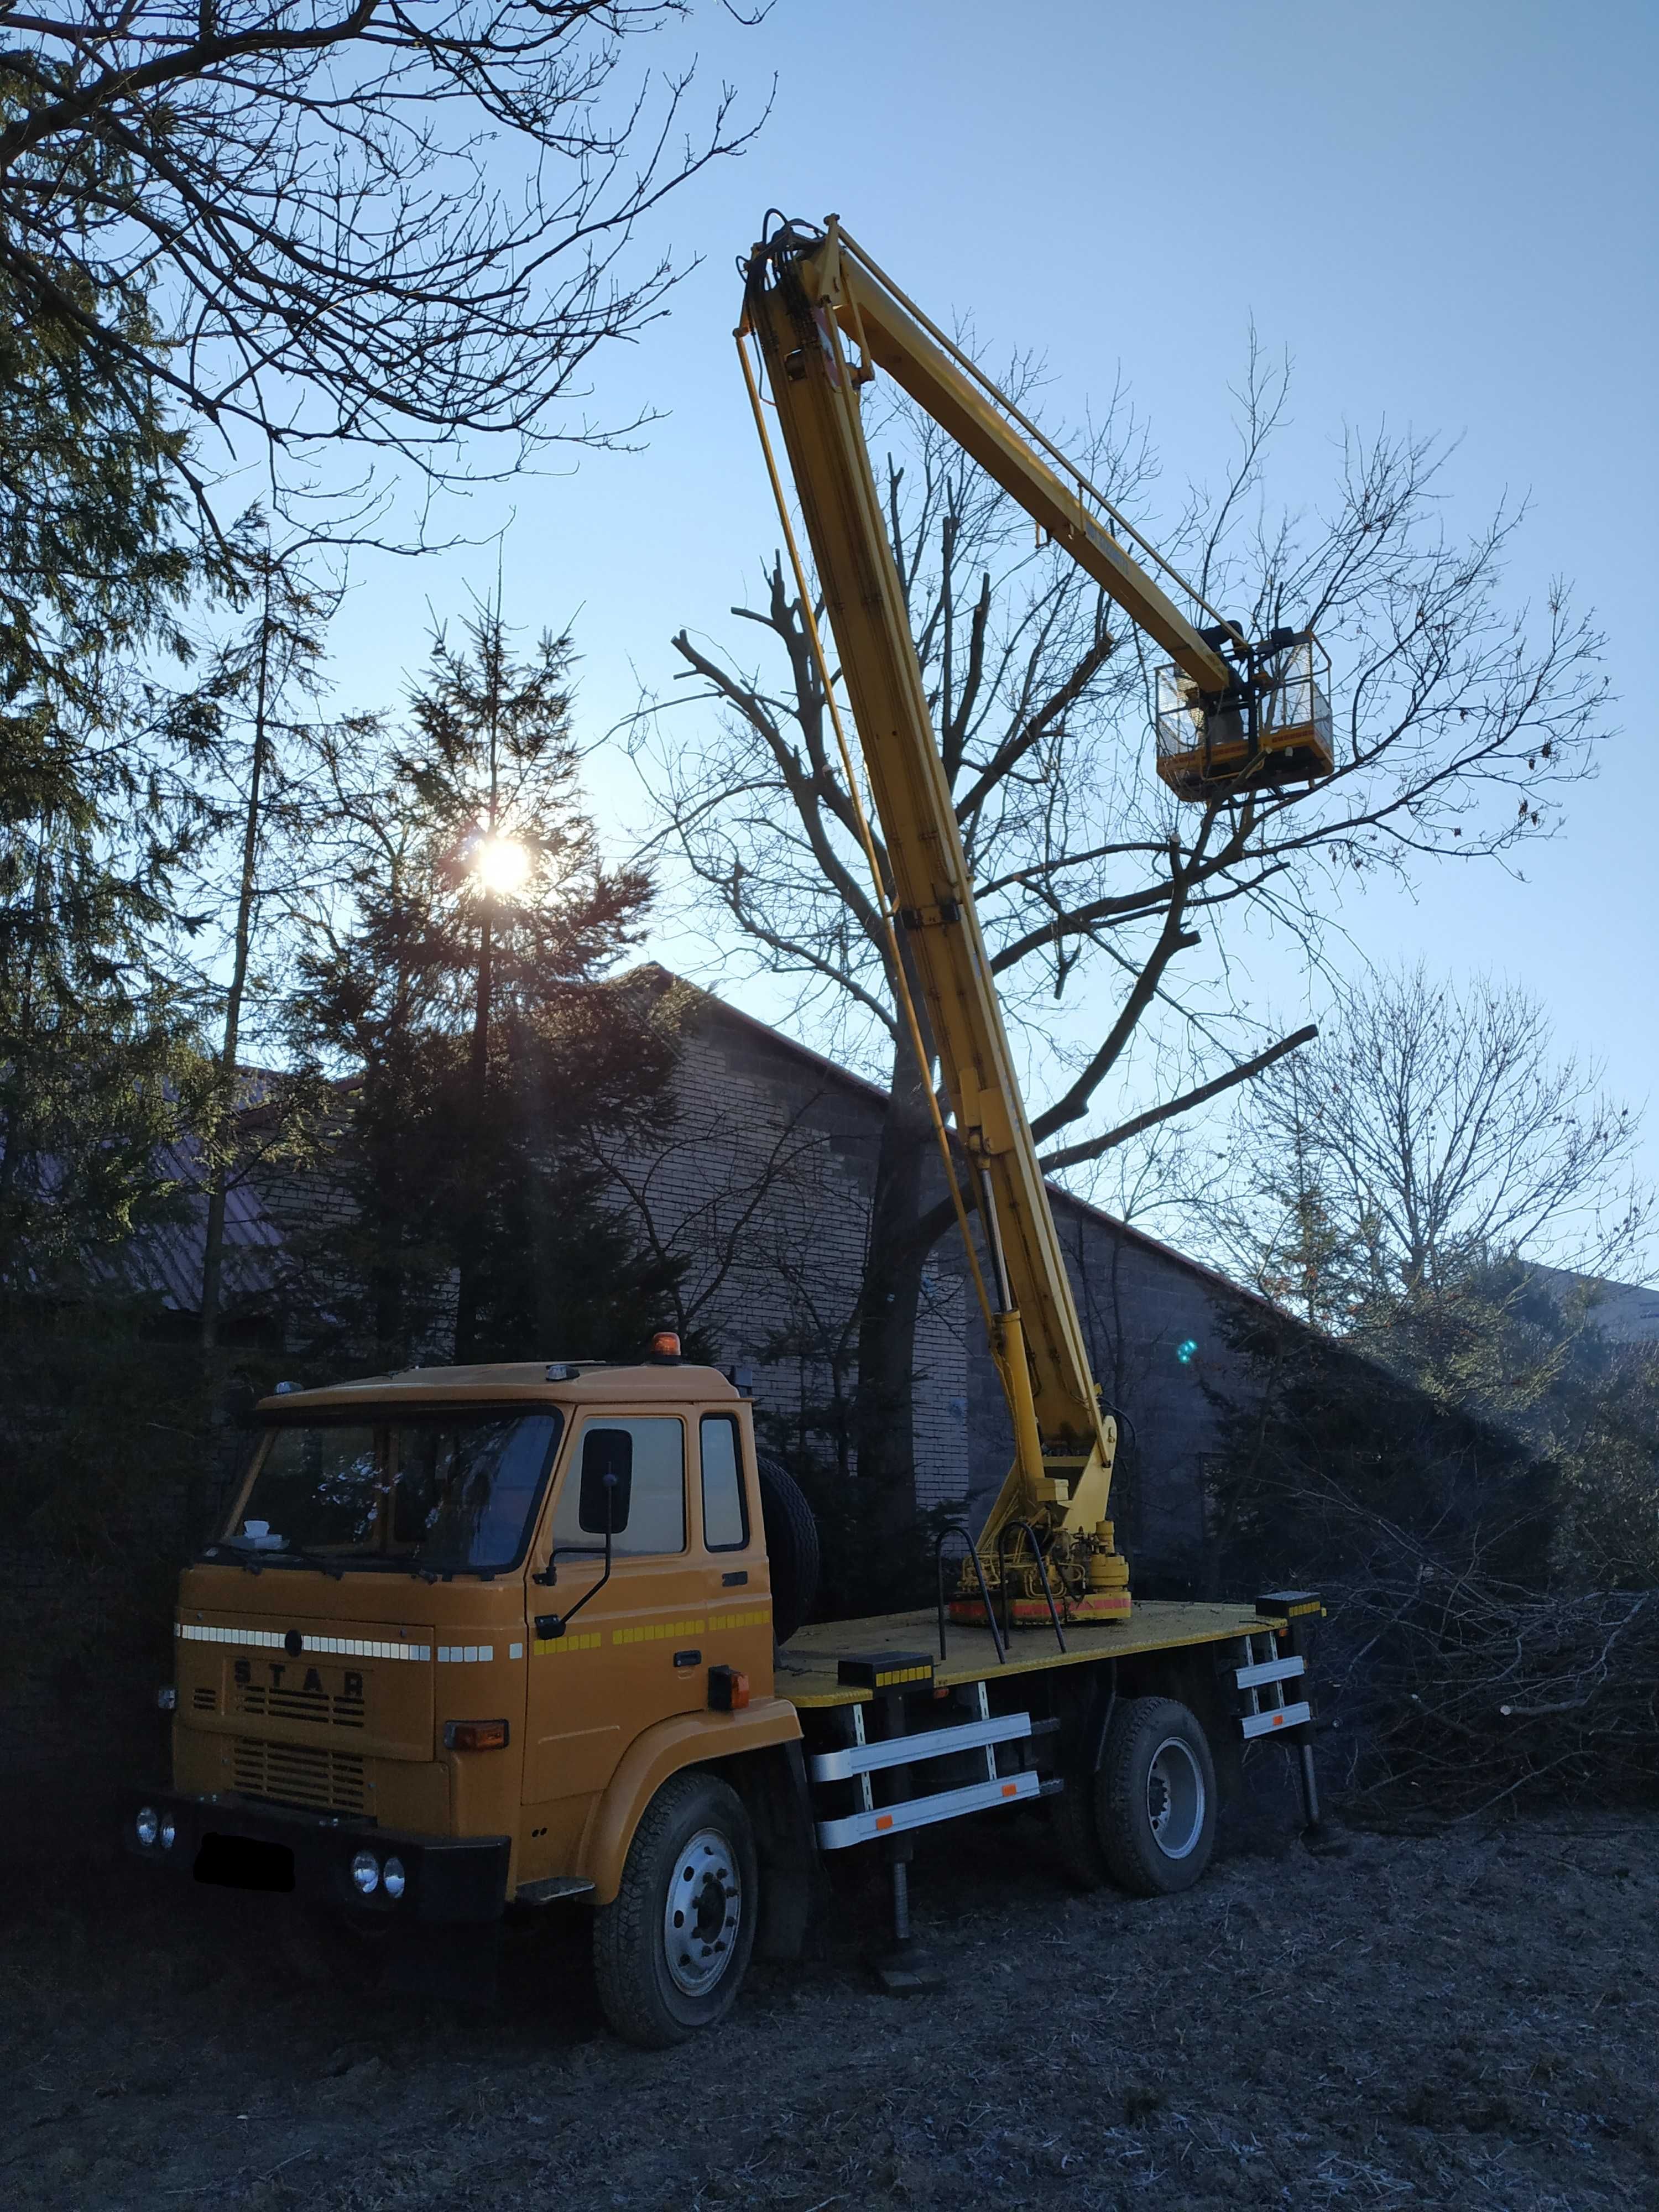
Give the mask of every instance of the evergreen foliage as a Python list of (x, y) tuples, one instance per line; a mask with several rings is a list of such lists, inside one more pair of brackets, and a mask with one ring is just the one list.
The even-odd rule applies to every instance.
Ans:
[[(13, 1296), (55, 1289), (171, 1195), (156, 1164), (195, 1073), (185, 1002), (156, 954), (179, 866), (193, 838), (193, 809), (143, 741), (144, 697), (131, 675), (136, 659), (155, 643), (177, 643), (179, 606), (194, 570), (178, 534), (174, 479), (185, 450), (150, 381), (137, 372), (115, 378), (80, 349), (68, 320), (70, 307), (97, 304), (96, 288), (71, 264), (59, 271), (65, 313), (33, 311), (0, 276), (0, 1286)], [(129, 300), (111, 308), (137, 343), (149, 336), (143, 307)]]
[(354, 1222), (335, 1243), (336, 1279), (319, 1304), (335, 1335), (386, 1364), (435, 1353), (461, 1360), (632, 1352), (660, 1315), (673, 1272), (642, 1256), (601, 1199), (602, 1174), (590, 1146), (596, 1130), (659, 1126), (666, 1114), (672, 1036), (657, 1007), (619, 988), (594, 988), (631, 939), (650, 896), (642, 874), (605, 868), (580, 800), (579, 759), (570, 726), (570, 641), (547, 636), (521, 661), (498, 614), (479, 615), (459, 647), (440, 635), (400, 732), (365, 726), (334, 763), (351, 856), (349, 908), (316, 916), (292, 1013), (296, 1036), (345, 1085), (343, 1161)]

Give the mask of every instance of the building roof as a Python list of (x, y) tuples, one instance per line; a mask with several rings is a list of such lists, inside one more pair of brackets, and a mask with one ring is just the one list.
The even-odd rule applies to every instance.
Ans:
[[(174, 1219), (143, 1226), (121, 1249), (118, 1272), (124, 1285), (133, 1291), (159, 1294), (164, 1307), (184, 1313), (199, 1313), (206, 1244), (208, 1205), (199, 1155), (194, 1141), (187, 1137), (162, 1151), (158, 1164), (162, 1176), (185, 1193)], [(283, 1238), (252, 1183), (240, 1181), (227, 1187), (221, 1298), (225, 1306), (256, 1304), (276, 1288)]]
[[(886, 1091), (720, 997), (653, 962), (629, 971), (619, 982), (645, 982), (665, 990), (671, 988), (690, 994), (722, 1019), (863, 1098), (878, 1112), (884, 1113), (890, 1099)], [(1305, 1328), (1310, 1326), (1265, 1297), (1080, 1197), (1063, 1186), (1045, 1179), (1051, 1201), (1069, 1208), (1152, 1255), (1195, 1277), (1218, 1293), (1251, 1303), (1263, 1311)]]
[(1554, 1293), (1579, 1294), (1586, 1297), (1588, 1319), (1591, 1326), (1613, 1342), (1636, 1343), (1659, 1340), (1659, 1289), (1535, 1265), (1531, 1271)]

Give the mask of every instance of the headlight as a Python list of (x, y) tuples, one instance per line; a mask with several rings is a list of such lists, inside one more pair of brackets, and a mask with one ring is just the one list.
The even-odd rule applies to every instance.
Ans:
[(380, 1872), (379, 1862), (372, 1852), (362, 1850), (355, 1856), (351, 1864), (351, 1876), (356, 1889), (365, 1896), (371, 1895), (380, 1884)]
[(152, 1847), (155, 1844), (160, 1828), (158, 1814), (154, 1808), (145, 1805), (140, 1808), (136, 1817), (135, 1826), (138, 1842), (145, 1848)]
[(385, 1863), (382, 1878), (386, 1894), (396, 1900), (404, 1893), (406, 1883), (405, 1871), (400, 1860), (392, 1856)]
[(163, 1850), (172, 1850), (176, 1838), (176, 1826), (173, 1818), (169, 1816), (163, 1819), (160, 1829), (160, 1841)]

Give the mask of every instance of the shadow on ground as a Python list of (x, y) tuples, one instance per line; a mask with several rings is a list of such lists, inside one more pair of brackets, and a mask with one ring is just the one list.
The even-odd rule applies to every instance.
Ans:
[(498, 2004), (484, 2013), (376, 1994), (285, 1899), (197, 1889), (124, 1863), (65, 1867), (9, 1899), (0, 2051), (0, 2202), (21, 2208), (259, 2207), (262, 2212), (371, 2212), (371, 2208), (646, 2208), (1129, 2207), (1153, 2199), (1205, 2212), (1275, 2207), (1651, 2208), (1659, 2160), (1659, 1820), (1539, 1820), (1431, 1839), (1360, 1835), (1348, 1857), (1235, 1856), (1187, 1897), (1149, 1904), (1066, 1892), (1036, 1819), (1014, 1815), (927, 1841), (915, 1873), (918, 1908), (951, 1984), (943, 1996), (899, 2003), (872, 1993), (849, 1896), (831, 1905), (808, 1962), (760, 1970), (726, 2026), (680, 2051), (641, 2054), (612, 2041), (599, 2024), (580, 1910), (561, 1906), (508, 1932)]

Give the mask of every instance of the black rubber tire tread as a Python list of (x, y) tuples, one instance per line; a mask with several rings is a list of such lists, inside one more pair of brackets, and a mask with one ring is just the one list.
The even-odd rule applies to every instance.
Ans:
[(1065, 1790), (1049, 1801), (1048, 1809), (1056, 1850), (1067, 1885), (1080, 1893), (1091, 1893), (1103, 1888), (1111, 1878), (1098, 1836), (1095, 1803), (1096, 1777), (1071, 1771), (1064, 1776)]
[[(729, 1785), (705, 1770), (691, 1769), (669, 1778), (649, 1802), (630, 1844), (617, 1897), (594, 1916), (593, 1954), (599, 1996), (606, 2021), (619, 2037), (642, 2048), (664, 2049), (680, 2044), (723, 2017), (737, 1999), (750, 1962), (759, 1916), (758, 1865), (750, 1823), (742, 1801)], [(714, 1989), (703, 1996), (691, 1997), (673, 1985), (662, 1957), (661, 1927), (667, 1879), (687, 1837), (708, 1826), (721, 1828), (737, 1850), (745, 1901), (732, 1963)]]
[(820, 1569), (820, 1544), (816, 1518), (805, 1494), (792, 1475), (775, 1460), (758, 1455), (757, 1464), (769, 1566), (775, 1641), (781, 1646), (810, 1619), (817, 1595)]
[[(1213, 1758), (1203, 1726), (1189, 1708), (1174, 1699), (1148, 1696), (1120, 1706), (1109, 1731), (1094, 1793), (1096, 1826), (1107, 1871), (1115, 1884), (1141, 1898), (1175, 1894), (1194, 1887), (1206, 1870), (1214, 1847), (1218, 1799)], [(1194, 1749), (1204, 1782), (1206, 1800), (1203, 1826), (1196, 1847), (1182, 1860), (1171, 1860), (1158, 1848), (1146, 1813), (1146, 1780), (1152, 1759), (1159, 1743), (1177, 1735)]]

